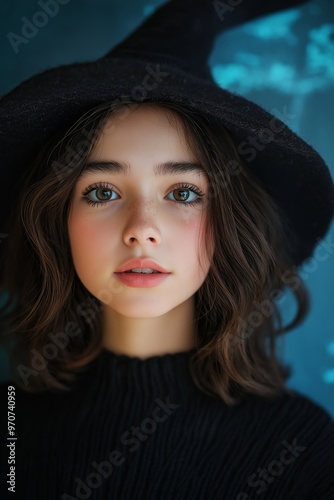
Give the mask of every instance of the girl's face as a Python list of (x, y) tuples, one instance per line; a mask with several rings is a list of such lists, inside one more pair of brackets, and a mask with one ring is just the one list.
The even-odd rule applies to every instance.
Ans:
[[(74, 187), (68, 221), (69, 238), (74, 266), (80, 281), (95, 297), (121, 315), (136, 318), (158, 317), (171, 311), (183, 302), (191, 300), (204, 281), (209, 270), (212, 252), (205, 256), (204, 228), (207, 206), (208, 180), (204, 171), (164, 172), (161, 176), (155, 173), (154, 168), (167, 163), (198, 163), (197, 159), (187, 145), (181, 123), (177, 117), (177, 124), (171, 125), (164, 110), (141, 105), (124, 116), (119, 113), (112, 116), (104, 126), (103, 131), (88, 160), (88, 164), (105, 162), (104, 171), (86, 169), (78, 179)], [(116, 270), (130, 258), (150, 257), (170, 272), (164, 281), (153, 287), (133, 287), (119, 281), (115, 274)], [(199, 266), (198, 254), (202, 257), (204, 269)], [(126, 167), (129, 172), (121, 171), (120, 165)], [(203, 193), (202, 198), (191, 190)], [(200, 203), (190, 204), (198, 199)], [(89, 201), (98, 202), (94, 206)]]

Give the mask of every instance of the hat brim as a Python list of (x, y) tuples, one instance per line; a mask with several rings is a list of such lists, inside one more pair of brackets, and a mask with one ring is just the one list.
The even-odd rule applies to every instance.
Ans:
[(27, 166), (51, 137), (61, 130), (71, 126), (80, 116), (96, 105), (112, 101), (140, 103), (150, 101), (161, 101), (178, 103), (205, 116), (213, 122), (219, 123), (232, 133), (239, 153), (251, 171), (277, 204), (284, 215), (285, 222), (296, 236), (296, 241), (289, 251), (293, 263), (297, 265), (311, 255), (316, 244), (326, 234), (334, 212), (334, 186), (329, 170), (321, 157), (312, 147), (299, 137), (282, 121), (251, 101), (221, 88), (212, 82), (204, 80), (162, 61), (110, 58), (88, 63), (67, 65), (45, 71), (27, 80), (0, 100), (0, 186), (7, 186), (0, 202), (2, 225), (6, 224), (10, 211), (16, 204), (17, 181), (22, 177)]

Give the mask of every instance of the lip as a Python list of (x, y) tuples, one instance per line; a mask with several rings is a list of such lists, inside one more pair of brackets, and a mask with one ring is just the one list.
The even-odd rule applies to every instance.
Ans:
[(165, 274), (169, 274), (171, 273), (162, 266), (153, 260), (147, 257), (142, 257), (144, 258), (139, 258), (131, 259), (122, 264), (115, 272), (116, 274), (121, 273), (123, 273), (134, 268), (147, 268), (158, 271), (161, 273)]
[(115, 273), (116, 278), (123, 283), (128, 286), (138, 288), (149, 288), (154, 287), (158, 285), (168, 278), (171, 273), (148, 274), (144, 274), (138, 273), (139, 274), (132, 273), (134, 274), (128, 273), (123, 272), (121, 273)]

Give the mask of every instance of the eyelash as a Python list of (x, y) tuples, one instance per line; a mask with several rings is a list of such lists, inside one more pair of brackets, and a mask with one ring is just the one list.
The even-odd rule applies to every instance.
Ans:
[[(81, 193), (83, 197), (82, 200), (86, 203), (91, 206), (100, 206), (117, 200), (97, 201), (93, 201), (87, 198), (87, 194), (101, 187), (108, 189), (111, 191), (115, 192), (112, 186), (105, 183), (98, 183), (88, 187)], [(186, 183), (175, 186), (172, 191), (179, 189), (187, 189), (193, 192), (199, 196), (195, 201), (189, 202), (175, 201), (175, 203), (181, 204), (187, 206), (194, 206), (204, 201), (200, 198), (205, 195), (199, 189), (192, 185)]]

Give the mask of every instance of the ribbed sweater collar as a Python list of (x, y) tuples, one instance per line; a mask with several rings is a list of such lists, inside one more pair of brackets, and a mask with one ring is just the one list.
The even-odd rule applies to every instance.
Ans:
[(152, 356), (145, 359), (116, 353), (103, 348), (98, 356), (90, 365), (84, 377), (86, 389), (105, 391), (109, 394), (113, 392), (134, 398), (152, 398), (152, 396), (162, 397), (168, 395), (174, 398), (191, 398), (204, 396), (193, 381), (190, 371), (190, 358), (195, 354), (196, 349), (176, 353)]

